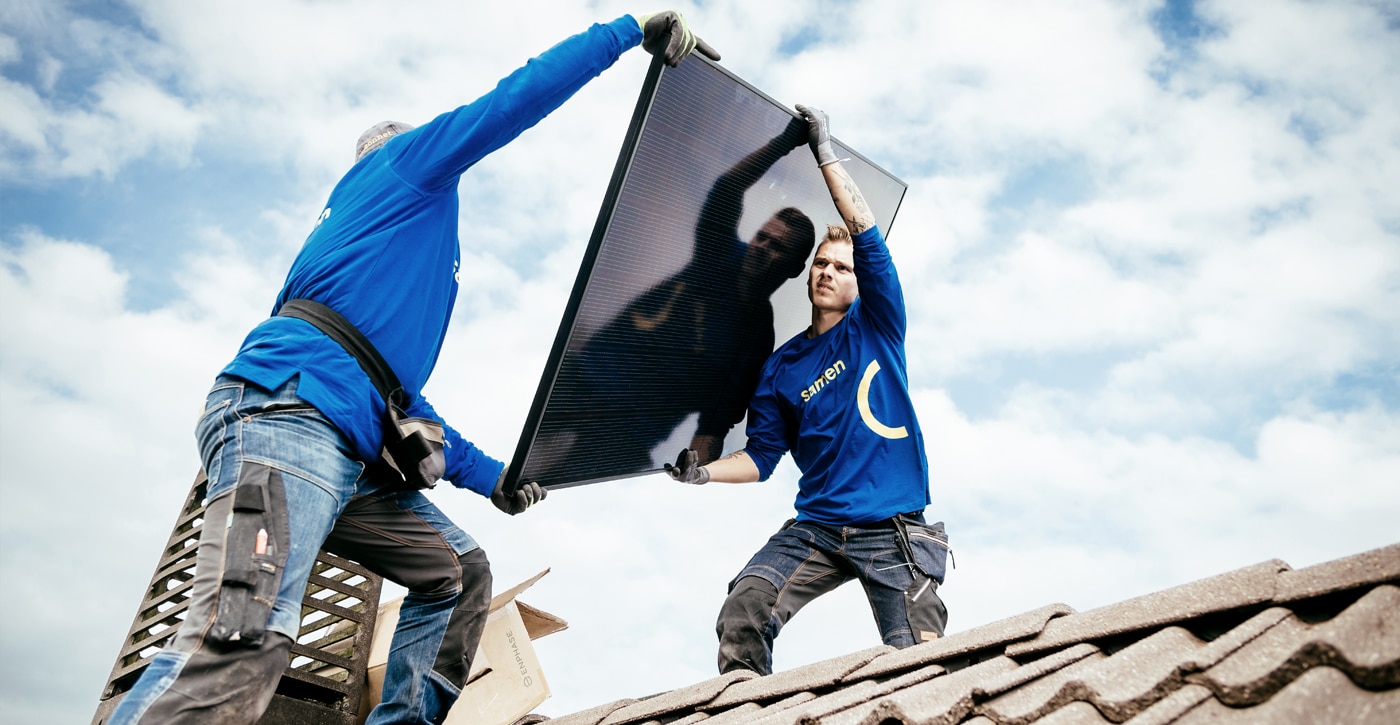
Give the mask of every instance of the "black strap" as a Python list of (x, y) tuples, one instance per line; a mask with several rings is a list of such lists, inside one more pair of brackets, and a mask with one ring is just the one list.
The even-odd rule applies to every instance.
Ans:
[(277, 315), (300, 319), (312, 324), (337, 343), (357, 361), (386, 402), (391, 402), (402, 408), (406, 407), (405, 393), (392, 369), (369, 340), (351, 323), (338, 313), (324, 304), (306, 299), (294, 299), (283, 303)]

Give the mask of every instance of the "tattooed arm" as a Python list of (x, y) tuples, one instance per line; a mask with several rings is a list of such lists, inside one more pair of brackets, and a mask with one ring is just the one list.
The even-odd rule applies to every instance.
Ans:
[(835, 153), (830, 138), (828, 115), (819, 109), (797, 104), (796, 109), (808, 124), (808, 142), (815, 156), (838, 212), (853, 236), (869, 229), (875, 225), (875, 218), (863, 196)]
[(834, 203), (852, 235), (856, 235), (874, 226), (876, 221), (870, 208), (854, 181), (839, 160), (820, 167)]

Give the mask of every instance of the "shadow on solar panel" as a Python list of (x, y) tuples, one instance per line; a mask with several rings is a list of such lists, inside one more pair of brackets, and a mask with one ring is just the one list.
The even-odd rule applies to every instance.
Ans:
[[(525, 479), (554, 489), (656, 472), (685, 446), (699, 450), (704, 461), (743, 446), (743, 420), (763, 362), (776, 345), (803, 331), (811, 320), (804, 275), (814, 243), (827, 224), (840, 224), (825, 185), (806, 147), (806, 128), (791, 111), (709, 60), (693, 55), (673, 69), (653, 62), (508, 474), (508, 488)], [(905, 184), (837, 142), (838, 149), (887, 234), (905, 190)]]

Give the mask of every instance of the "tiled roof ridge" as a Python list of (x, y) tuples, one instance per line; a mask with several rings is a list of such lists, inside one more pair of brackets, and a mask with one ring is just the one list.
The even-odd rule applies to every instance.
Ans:
[[(1234, 707), (1252, 706), (1266, 700), (1314, 667), (1330, 667), (1342, 673), (1358, 687), (1375, 692), (1400, 685), (1400, 622), (1396, 622), (1400, 607), (1400, 586), (1381, 585), (1371, 590), (1333, 618), (1314, 624), (1305, 623), (1291, 615), (1240, 650), (1238, 658), (1187, 678), (1190, 682), (1208, 687), (1221, 702)], [(1276, 652), (1287, 652), (1286, 657), (1277, 656)]]
[(1246, 717), (1278, 712), (1282, 722), (1315, 720), (1313, 707), (1326, 703), (1327, 713), (1355, 712), (1366, 722), (1400, 722), (1400, 543), (1298, 570), (1275, 559), (1081, 613), (1057, 603), (902, 650), (881, 646), (762, 677), (735, 673), (638, 700), (624, 700), (548, 721), (552, 725), (789, 725), (818, 722), (831, 725), (916, 725), (974, 720), (983, 725), (1017, 725), (1035, 722), (1174, 722), (1179, 719)]
[(1048, 620), (1039, 636), (1007, 646), (1006, 654), (1015, 657), (1044, 652), (1082, 641), (1103, 641), (1119, 636), (1207, 616), (1219, 616), (1230, 613), (1248, 615), (1275, 604), (1296, 602), (1327, 596), (1341, 596), (1365, 586), (1400, 582), (1400, 543), (1298, 570), (1280, 560), (1274, 559), (1083, 612)]
[(953, 669), (959, 668), (962, 659), (976, 660), (979, 653), (990, 652), (1001, 655), (1007, 644), (1038, 637), (1050, 620), (1075, 614), (1075, 610), (1064, 604), (1056, 603), (926, 642), (901, 650), (894, 650), (847, 675), (844, 679), (850, 681), (896, 672), (931, 661), (951, 664)]
[[(1032, 722), (1079, 701), (1092, 706), (1105, 721), (1120, 723), (1137, 716), (1187, 686), (1201, 686), (1222, 703), (1235, 709), (1259, 706), (1319, 668), (1328, 668), (1347, 677), (1356, 688), (1381, 692), (1400, 686), (1400, 628), (1394, 620), (1400, 609), (1400, 588), (1381, 584), (1331, 620), (1310, 625), (1302, 623), (1285, 608), (1272, 608), (1259, 614), (1244, 625), (1214, 641), (1204, 643), (1180, 627), (1169, 627), (1111, 656), (1080, 657), (1042, 684), (1042, 690), (1052, 690), (1038, 699), (1035, 708), (1009, 709), (1007, 703), (992, 703), (1001, 692), (971, 693), (978, 704), (967, 714), (984, 717), (997, 725), (1015, 725)], [(1140, 683), (1139, 691), (1115, 695), (1111, 689), (1131, 690), (1120, 681), (1125, 671), (1134, 675), (1150, 667), (1150, 657), (1139, 656), (1130, 665), (1114, 660), (1133, 657), (1134, 648), (1191, 651), (1192, 656), (1169, 658), (1157, 678)], [(1270, 646), (1259, 647), (1261, 639), (1268, 638), (1294, 642), (1277, 666), (1259, 668), (1249, 677), (1231, 681), (1227, 673), (1252, 657), (1250, 647), (1270, 652)], [(1081, 643), (1065, 651), (1093, 646)], [(1103, 671), (1096, 681), (1094, 669)]]

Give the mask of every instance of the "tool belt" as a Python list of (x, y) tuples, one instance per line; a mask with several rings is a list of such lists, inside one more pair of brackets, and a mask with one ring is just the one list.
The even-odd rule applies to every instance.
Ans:
[(386, 411), (383, 423), (383, 444), (380, 460), (370, 465), (377, 468), (376, 474), (392, 482), (397, 489), (414, 490), (434, 487), (445, 473), (444, 432), (442, 424), (437, 420), (409, 416), (404, 412), (411, 402), (391, 368), (370, 341), (351, 323), (338, 313), (324, 304), (306, 299), (293, 299), (282, 304), (277, 314), (302, 320), (312, 324), (337, 343), (358, 362), (385, 401)]
[(951, 557), (952, 551), (942, 521), (931, 524), (924, 523), (910, 515), (900, 514), (889, 520), (897, 532), (897, 539), (906, 559), (913, 568), (926, 577), (942, 582), (945, 575), (944, 555)]

